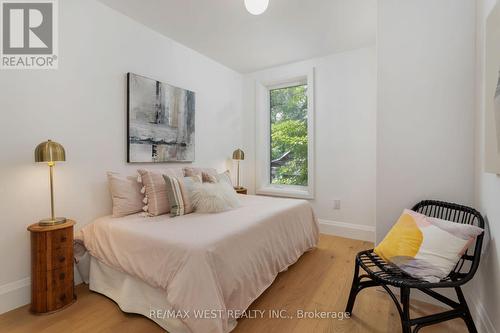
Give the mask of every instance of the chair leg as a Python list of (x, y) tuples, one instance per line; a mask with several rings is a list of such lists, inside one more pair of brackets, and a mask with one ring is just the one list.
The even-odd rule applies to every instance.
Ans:
[(460, 304), (463, 308), (464, 313), (462, 317), (469, 331), (469, 333), (477, 333), (477, 330), (473, 320), (466, 301), (462, 291), (460, 287), (455, 287), (458, 299)]
[(401, 293), (402, 315), (401, 319), (402, 325), (402, 332), (405, 333), (411, 333), (410, 316), (410, 288), (402, 287), (401, 289)]
[(356, 258), (355, 263), (354, 275), (352, 284), (345, 312), (351, 315), (355, 301), (358, 291), (360, 279), (359, 278), (359, 266)]

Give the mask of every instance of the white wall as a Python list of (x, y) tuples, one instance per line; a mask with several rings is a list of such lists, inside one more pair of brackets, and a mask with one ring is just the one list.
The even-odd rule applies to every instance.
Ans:
[[(254, 172), (255, 168), (255, 81), (265, 81), (278, 77), (286, 77), (287, 73), (307, 72), (311, 67), (315, 68), (315, 173), (316, 183), (315, 198), (311, 202), (318, 217), (325, 223), (324, 230), (347, 236), (369, 239), (373, 239), (375, 208), (375, 140), (376, 96), (376, 61), (375, 46), (331, 55), (326, 57), (291, 64), (249, 74), (245, 77), (244, 94), (244, 149), (248, 156), (243, 166), (244, 173), (243, 182), (253, 192), (255, 188)], [(333, 210), (333, 199), (341, 199), (341, 210)], [(331, 221), (347, 223), (348, 225), (338, 224)]]
[[(407, 0), (379, 0), (378, 15), (378, 100), (377, 123), (377, 211), (376, 232), (378, 242), (382, 239), (404, 208), (424, 198), (433, 198), (475, 206), (490, 219), (492, 237), (498, 236), (498, 227), (494, 225), (496, 219), (500, 219), (500, 180), (495, 176), (482, 173), (484, 133), (482, 106), (476, 105), (481, 93), (482, 74), (476, 70), (476, 45), (478, 49), (477, 59), (481, 59), (481, 30), (478, 30), (478, 43), (476, 44), (476, 2), (472, 0)], [(466, 295), (479, 332), (496, 332), (495, 328), (500, 325), (498, 317), (500, 307), (499, 260), (498, 249), (493, 238), (483, 257), (479, 272), (466, 287)], [(479, 0), (478, 17), (484, 17), (483, 11), (494, 0)], [(476, 201), (473, 195), (476, 184)]]
[[(34, 163), (33, 151), (37, 144), (49, 138), (64, 144), (67, 154), (67, 162), (56, 165), (56, 213), (76, 219), (79, 228), (96, 217), (110, 212), (110, 201), (106, 185), (105, 171), (112, 170), (133, 174), (138, 165), (126, 165), (126, 87), (125, 74), (129, 71), (161, 80), (196, 92), (196, 164), (215, 167), (222, 170), (235, 147), (240, 144), (242, 85), (241, 75), (163, 36), (93, 0), (59, 0), (60, 18), (59, 69), (52, 71), (0, 71), (0, 113), (3, 138), (0, 142), (0, 210), (2, 214), (0, 226), (0, 313), (16, 306), (29, 302), (29, 293), (30, 253), (29, 234), (25, 227), (49, 215), (48, 167)], [(150, 168), (172, 167), (171, 163)]]
[(377, 137), (377, 213), (376, 232), (378, 242), (382, 239), (404, 209), (423, 199), (439, 199), (469, 205), (473, 204), (474, 170), (474, 119), (475, 13), (475, 0), (379, 0), (378, 13), (378, 86)]
[(500, 237), (500, 176), (484, 172), (485, 130), (485, 102), (485, 30), (486, 18), (495, 5), (500, 6), (496, 0), (478, 0), (477, 5), (477, 63), (476, 80), (477, 84), (476, 117), (476, 167), (475, 171), (476, 177), (476, 206), (486, 217), (488, 222), (490, 241), (486, 244), (478, 273), (471, 283), (469, 295), (480, 301), (476, 302), (487, 314), (484, 318), (486, 328), (491, 332), (500, 326), (500, 319), (498, 315), (500, 311), (500, 245), (497, 241)]

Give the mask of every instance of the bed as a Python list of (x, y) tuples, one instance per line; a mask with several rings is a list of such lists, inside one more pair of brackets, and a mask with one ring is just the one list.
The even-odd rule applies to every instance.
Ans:
[(123, 311), (142, 314), (153, 320), (169, 332), (202, 332), (225, 333), (234, 329), (238, 316), (271, 285), (278, 273), (283, 271), (296, 262), (303, 253), (314, 248), (318, 241), (318, 226), (309, 202), (302, 200), (240, 195), (242, 207), (217, 214), (201, 214), (195, 213), (173, 218), (166, 215), (145, 218), (137, 214), (121, 218), (103, 217), (84, 227), (77, 237), (83, 242), (91, 257), (89, 285), (91, 290), (104, 294), (115, 301)]

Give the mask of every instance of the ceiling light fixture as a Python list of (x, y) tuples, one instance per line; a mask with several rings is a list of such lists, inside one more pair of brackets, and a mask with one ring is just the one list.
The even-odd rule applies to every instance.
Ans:
[(244, 0), (245, 6), (248, 12), (254, 15), (259, 15), (265, 12), (269, 4), (269, 0)]

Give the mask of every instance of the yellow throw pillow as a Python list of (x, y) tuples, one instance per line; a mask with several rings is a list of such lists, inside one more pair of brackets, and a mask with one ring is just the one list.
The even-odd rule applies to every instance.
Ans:
[(396, 223), (378, 246), (374, 250), (375, 253), (386, 261), (392, 261), (391, 259), (395, 257), (415, 257), (419, 250), (423, 240), (423, 235), (417, 224), (414, 217), (405, 211)]

